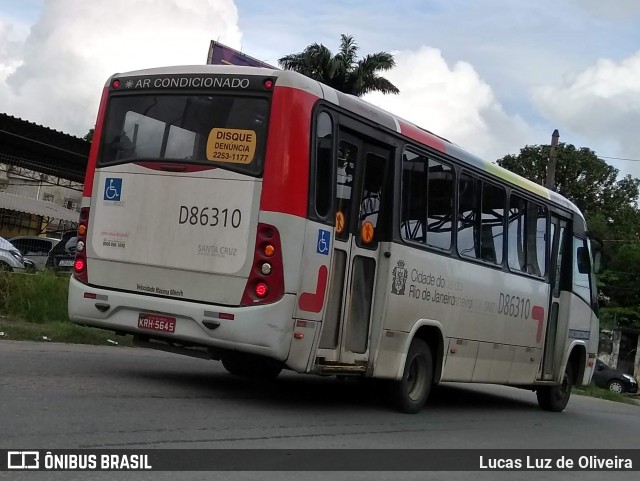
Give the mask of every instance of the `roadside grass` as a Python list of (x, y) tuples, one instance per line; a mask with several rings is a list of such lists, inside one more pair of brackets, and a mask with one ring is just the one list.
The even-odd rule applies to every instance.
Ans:
[(111, 332), (98, 329), (79, 326), (71, 322), (68, 317), (67, 303), (69, 276), (57, 276), (49, 271), (36, 274), (25, 274), (0, 272), (0, 340), (20, 340), (107, 345), (116, 343), (119, 345), (132, 346), (131, 336), (117, 336)]
[(597, 387), (593, 384), (586, 386), (574, 387), (573, 393), (577, 394), (606, 400), (635, 405), (640, 404), (640, 401), (628, 395), (611, 392), (607, 389)]

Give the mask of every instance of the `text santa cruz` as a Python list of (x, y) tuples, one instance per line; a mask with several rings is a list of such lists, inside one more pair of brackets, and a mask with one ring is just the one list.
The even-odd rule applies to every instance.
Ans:
[(244, 89), (248, 88), (250, 84), (250, 80), (246, 78), (214, 77), (154, 77), (152, 78), (144, 78), (130, 79), (124, 82), (125, 88), (196, 88), (227, 88)]

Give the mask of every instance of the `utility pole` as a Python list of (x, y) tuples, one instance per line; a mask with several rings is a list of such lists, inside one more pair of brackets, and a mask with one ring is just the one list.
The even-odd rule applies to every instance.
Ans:
[(554, 190), (555, 180), (556, 161), (557, 155), (557, 148), (559, 137), (559, 133), (556, 128), (553, 132), (552, 136), (549, 159), (547, 170), (547, 174), (545, 183), (545, 187), (550, 190)]

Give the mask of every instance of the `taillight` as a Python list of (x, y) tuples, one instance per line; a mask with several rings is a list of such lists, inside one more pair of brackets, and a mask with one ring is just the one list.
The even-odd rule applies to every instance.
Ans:
[(80, 216), (78, 228), (78, 237), (76, 247), (76, 254), (74, 264), (74, 277), (80, 281), (88, 284), (87, 260), (86, 255), (87, 236), (90, 210), (88, 207), (83, 207), (80, 212)]
[(257, 297), (262, 299), (263, 298), (268, 294), (268, 287), (266, 283), (260, 282), (256, 285), (255, 291), (257, 296)]
[(80, 273), (84, 271), (86, 266), (85, 261), (83, 258), (76, 258), (74, 264), (74, 269), (76, 273)]
[(241, 301), (241, 305), (246, 306), (255, 305), (261, 303), (270, 303), (279, 300), (284, 294), (284, 278), (281, 243), (278, 230), (273, 226), (259, 222), (257, 230), (253, 262), (250, 274)]

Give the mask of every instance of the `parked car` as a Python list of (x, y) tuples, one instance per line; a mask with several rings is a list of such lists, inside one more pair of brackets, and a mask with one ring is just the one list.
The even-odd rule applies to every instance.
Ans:
[(596, 386), (607, 389), (614, 392), (621, 393), (636, 393), (638, 390), (638, 383), (632, 376), (612, 368), (600, 360), (596, 360), (596, 367), (593, 376), (593, 382)]
[(32, 259), (23, 258), (24, 260), (25, 272), (35, 274), (38, 270), (36, 265), (34, 261), (30, 260)]
[(75, 250), (77, 242), (77, 235), (76, 231), (69, 231), (64, 233), (60, 241), (49, 253), (45, 268), (52, 270), (57, 273), (71, 272), (75, 258)]
[(23, 256), (18, 249), (7, 240), (1, 237), (0, 238), (0, 270), (7, 271), (13, 271), (24, 272), (25, 268)]
[(44, 270), (48, 257), (49, 253), (60, 241), (60, 239), (34, 236), (20, 236), (9, 239), (10, 242), (20, 251), (24, 258), (33, 261), (37, 270)]

